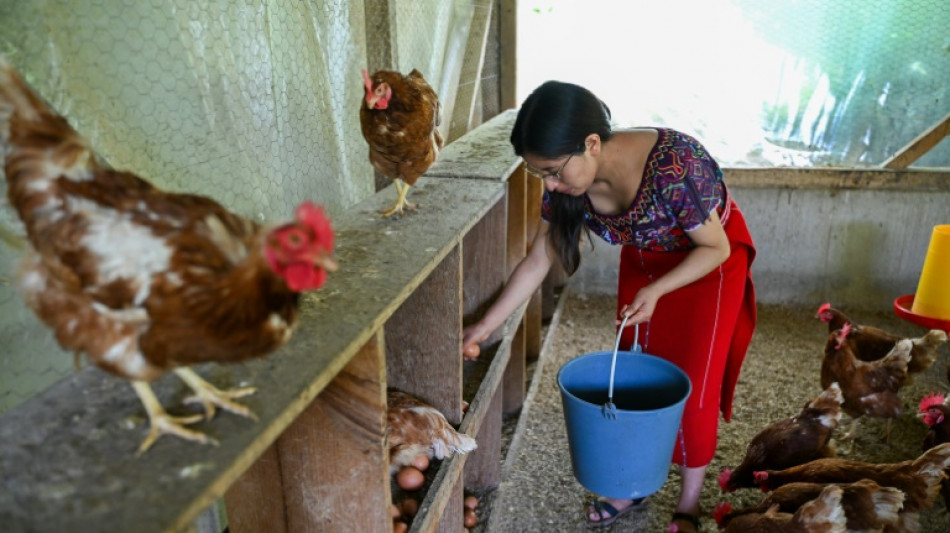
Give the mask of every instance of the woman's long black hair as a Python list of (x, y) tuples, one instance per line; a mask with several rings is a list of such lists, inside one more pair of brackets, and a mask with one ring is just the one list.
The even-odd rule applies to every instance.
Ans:
[[(612, 135), (609, 108), (590, 91), (578, 85), (556, 81), (547, 81), (534, 90), (522, 104), (513, 127), (510, 140), (516, 154), (520, 156), (529, 153), (545, 159), (555, 159), (566, 155), (584, 152), (586, 136), (596, 132), (604, 142)], [(578, 269), (581, 259), (579, 245), (582, 230), (586, 230), (585, 221), (585, 204), (583, 196), (573, 196), (550, 191), (551, 220), (548, 238), (566, 272), (570, 275)]]

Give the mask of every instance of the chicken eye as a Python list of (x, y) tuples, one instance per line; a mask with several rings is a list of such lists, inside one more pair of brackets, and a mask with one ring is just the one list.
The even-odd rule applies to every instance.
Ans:
[(294, 250), (301, 248), (307, 241), (306, 237), (301, 229), (294, 228), (288, 231), (283, 235), (282, 244), (287, 248)]

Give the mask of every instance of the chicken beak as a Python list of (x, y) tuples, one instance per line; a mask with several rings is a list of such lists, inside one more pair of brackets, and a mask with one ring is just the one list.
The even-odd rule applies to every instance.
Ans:
[(325, 252), (321, 251), (313, 258), (313, 264), (321, 268), (327, 272), (335, 272), (338, 268), (339, 265), (333, 256)]
[(367, 108), (373, 109), (378, 98), (375, 95), (373, 90), (372, 81), (367, 70), (362, 68), (361, 71), (363, 77), (364, 87), (366, 92), (365, 101)]

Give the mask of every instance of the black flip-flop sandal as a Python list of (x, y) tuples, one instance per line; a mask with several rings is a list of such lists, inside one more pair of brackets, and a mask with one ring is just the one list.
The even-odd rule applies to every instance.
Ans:
[(676, 533), (681, 532), (680, 528), (674, 523), (677, 519), (691, 523), (696, 531), (700, 532), (700, 521), (698, 517), (689, 513), (675, 512), (672, 516), (671, 522), (669, 528), (670, 533)]
[[(621, 511), (608, 502), (600, 499), (595, 499), (586, 506), (585, 511), (585, 518), (590, 527), (605, 527), (611, 525), (622, 516), (634, 510), (640, 509), (644, 506), (645, 498), (634, 499), (627, 507), (624, 507)], [(591, 509), (601, 519), (596, 521), (590, 519)]]

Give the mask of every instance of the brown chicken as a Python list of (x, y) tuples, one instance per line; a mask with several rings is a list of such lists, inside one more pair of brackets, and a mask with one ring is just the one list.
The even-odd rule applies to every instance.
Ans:
[[(846, 518), (846, 527), (848, 531), (878, 532), (891, 531), (896, 532), (904, 498), (903, 492), (893, 487), (883, 487), (868, 478), (849, 484), (838, 484), (842, 490), (842, 505)], [(818, 497), (828, 485), (819, 483), (804, 483), (798, 482), (780, 486), (755, 505), (734, 511), (729, 503), (720, 503), (712, 515), (720, 528), (726, 528), (731, 521), (742, 515), (765, 513), (776, 504), (781, 513), (794, 513), (804, 505)]]
[(822, 458), (788, 469), (759, 471), (753, 475), (762, 490), (767, 491), (795, 482), (824, 483), (851, 483), (869, 478), (882, 486), (897, 488), (905, 494), (903, 510), (899, 516), (897, 531), (916, 531), (919, 512), (929, 509), (933, 505), (941, 486), (941, 482), (946, 476), (944, 472), (950, 464), (950, 442), (937, 446), (925, 452), (915, 460), (879, 464), (836, 458)]
[(44, 323), (53, 329), (61, 347), (78, 355), (84, 353), (93, 364), (131, 381), (149, 416), (151, 429), (138, 451), (143, 452), (163, 433), (205, 443), (214, 442), (204, 434), (182, 427), (198, 421), (202, 416), (172, 417), (161, 407), (148, 382), (172, 369), (193, 391), (210, 419), (217, 407), (252, 418), (250, 409), (231, 400), (254, 392), (253, 387), (222, 392), (185, 367), (196, 363), (239, 361), (264, 355), (288, 341), (297, 317), (298, 292), (319, 288), (336, 265), (332, 256), (334, 234), (322, 209), (306, 202), (297, 209), (295, 221), (267, 229), (234, 214), (207, 197), (163, 192), (132, 173), (114, 170), (98, 162), (87, 142), (39, 98), (4, 59), (0, 59), (0, 153), (4, 153), (9, 202), (23, 221), (32, 250), (23, 265), (20, 284), (26, 301)]
[(388, 434), (388, 442), (390, 453), (390, 468), (392, 473), (412, 463), (415, 458), (424, 455), (429, 459), (443, 459), (450, 456), (454, 453), (465, 454), (475, 449), (477, 445), (475, 439), (465, 434), (459, 433), (450, 425), (441, 412), (419, 399), (407, 393), (391, 388), (387, 390), (388, 408), (387, 412)]
[[(922, 399), (919, 406), (921, 419), (929, 428), (924, 438), (923, 449), (925, 451), (942, 444), (950, 443), (950, 402), (942, 394), (931, 394)], [(950, 468), (946, 472), (947, 478), (943, 480), (942, 493), (947, 509), (950, 510)]]
[[(828, 323), (828, 331), (831, 333), (842, 328), (845, 323), (851, 323), (851, 331), (847, 338), (848, 343), (856, 357), (863, 361), (874, 361), (885, 357), (893, 348), (896, 343), (903, 338), (873, 326), (857, 324), (839, 310), (831, 307), (829, 303), (824, 303), (819, 308), (816, 315), (822, 321)], [(937, 350), (939, 346), (947, 341), (947, 335), (943, 330), (933, 329), (921, 337), (911, 338), (913, 345), (911, 352), (911, 360), (908, 366), (908, 372), (912, 374), (923, 372), (933, 364), (937, 357)]]
[(817, 458), (835, 456), (835, 450), (829, 442), (841, 416), (842, 392), (837, 383), (833, 383), (814, 400), (807, 403), (798, 415), (772, 423), (755, 435), (749, 443), (744, 459), (735, 470), (726, 469), (720, 474), (718, 481), (721, 489), (725, 492), (732, 492), (741, 487), (756, 487), (753, 471), (768, 469), (782, 469), (801, 464)]
[(850, 346), (845, 340), (850, 330), (850, 323), (845, 323), (841, 329), (829, 334), (820, 373), (821, 385), (826, 387), (835, 382), (839, 383), (844, 397), (842, 408), (853, 420), (851, 430), (844, 438), (852, 441), (849, 453), (853, 448), (857, 434), (858, 422), (862, 416), (886, 418), (888, 422), (886, 435), (889, 439), (890, 421), (901, 414), (903, 403), (897, 393), (906, 382), (912, 342), (908, 338), (898, 341), (887, 356), (876, 361), (866, 362), (856, 358)]
[[(846, 515), (842, 505), (843, 489), (836, 485), (826, 485), (817, 496), (800, 506), (794, 513), (782, 512), (778, 504), (773, 504), (763, 512), (746, 512), (732, 516), (721, 527), (728, 533), (846, 533)], [(728, 508), (718, 506), (714, 516), (719, 524)]]
[(389, 209), (382, 211), (383, 215), (403, 214), (404, 208), (414, 210), (417, 206), (406, 201), (408, 190), (436, 159), (444, 141), (438, 128), (441, 122), (441, 105), (437, 95), (418, 70), (414, 69), (406, 76), (392, 70), (380, 70), (370, 76), (364, 68), (363, 73), (365, 92), (364, 104), (360, 110), (361, 131), (369, 146), (369, 159), (376, 171), (394, 181), (398, 196), (396, 203)]

